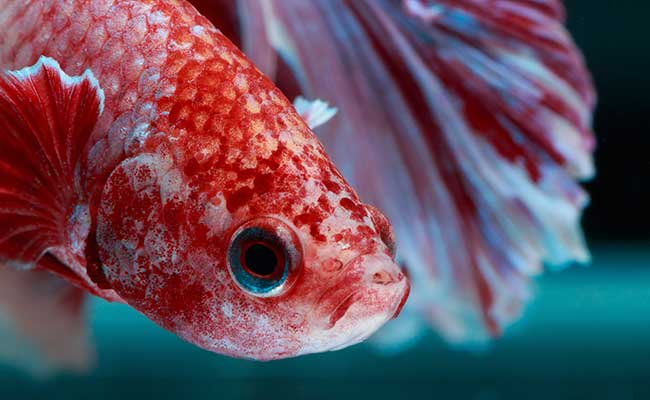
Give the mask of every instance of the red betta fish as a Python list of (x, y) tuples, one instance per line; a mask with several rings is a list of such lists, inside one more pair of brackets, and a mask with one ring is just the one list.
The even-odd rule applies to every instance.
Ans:
[(589, 197), (576, 181), (590, 178), (594, 172), (592, 158), (595, 142), (591, 127), (596, 94), (580, 53), (563, 25), (565, 11), (561, 0), (193, 0), (197, 8), (210, 18), (291, 98), (300, 94), (329, 101), (339, 109), (338, 117), (317, 131), (325, 149), (360, 196), (385, 212), (394, 227), (397, 244), (397, 261), (407, 269), (412, 283), (412, 295), (402, 314), (382, 332), (385, 339), (412, 338), (421, 326), (431, 325), (450, 342), (479, 345), (497, 336), (520, 315), (524, 305), (532, 296), (531, 279), (544, 271), (544, 265), (558, 266), (590, 260), (578, 222)]
[[(81, 313), (79, 289), (110, 301), (124, 301), (161, 326), (205, 349), (235, 357), (269, 360), (341, 348), (362, 341), (399, 312), (409, 292), (409, 283), (391, 257), (394, 246), (390, 224), (376, 208), (363, 204), (327, 156), (320, 142), (287, 98), (207, 19), (186, 1), (42, 0), (0, 0), (0, 165), (0, 261), (4, 278), (0, 290), (11, 293), (5, 286), (41, 284), (63, 312)], [(329, 111), (305, 106), (311, 121), (323, 122)], [(34, 337), (35, 324), (17, 319), (18, 331)], [(49, 286), (42, 281), (62, 279), (75, 288), (57, 283)], [(60, 362), (64, 355), (54, 354), (49, 359)], [(14, 308), (13, 316), (27, 315)]]

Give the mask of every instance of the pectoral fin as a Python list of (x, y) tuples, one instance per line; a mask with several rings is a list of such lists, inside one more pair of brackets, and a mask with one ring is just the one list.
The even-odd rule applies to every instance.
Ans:
[(7, 362), (35, 373), (41, 374), (56, 370), (84, 371), (90, 367), (94, 358), (94, 350), (88, 338), (85, 310), (87, 296), (84, 291), (71, 285), (48, 271), (38, 269), (31, 271), (19, 271), (0, 264), (0, 362)]
[(40, 259), (47, 251), (57, 247), (75, 247), (75, 241), (83, 243), (88, 232), (88, 217), (80, 175), (82, 168), (85, 147), (103, 108), (103, 93), (91, 72), (87, 70), (82, 76), (72, 77), (65, 74), (57, 62), (51, 58), (41, 57), (35, 65), (16, 71), (6, 71), (0, 74), (0, 261), (7, 265), (27, 269), (34, 268)]

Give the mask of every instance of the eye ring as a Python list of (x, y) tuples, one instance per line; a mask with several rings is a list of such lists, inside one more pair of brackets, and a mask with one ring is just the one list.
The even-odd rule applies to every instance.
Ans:
[(300, 265), (302, 252), (298, 238), (293, 229), (281, 220), (270, 217), (258, 217), (239, 226), (232, 235), (227, 256), (227, 264), (231, 276), (240, 289), (252, 296), (259, 297), (274, 297), (286, 292), (296, 280)]

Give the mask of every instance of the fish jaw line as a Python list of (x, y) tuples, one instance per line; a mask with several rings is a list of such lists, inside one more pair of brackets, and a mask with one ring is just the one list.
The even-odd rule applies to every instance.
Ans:
[(367, 313), (368, 306), (362, 301), (357, 301), (348, 306), (343, 315), (338, 319), (330, 329), (322, 329), (310, 336), (306, 344), (297, 355), (302, 355), (327, 351), (337, 351), (364, 341), (378, 330), (387, 322), (392, 319), (401, 308), (409, 291), (409, 280), (405, 279), (393, 285), (386, 297), (391, 299), (388, 306), (382, 312)]
[[(320, 320), (305, 341), (303, 347), (297, 355), (301, 355), (326, 351), (336, 351), (364, 341), (379, 329), (387, 322), (398, 315), (407, 299), (410, 289), (410, 281), (400, 272), (391, 271), (396, 274), (396, 280), (388, 282), (377, 283), (372, 280), (365, 279), (350, 286), (331, 291), (328, 296), (338, 296), (337, 300), (318, 312)], [(376, 272), (376, 268), (369, 268), (366, 263), (367, 270), (365, 275), (370, 275), (370, 279)], [(359, 258), (371, 257), (377, 260), (390, 260), (390, 257), (378, 257), (366, 255)], [(398, 271), (398, 267), (393, 264), (394, 268)], [(327, 302), (323, 297), (320, 301)], [(382, 266), (382, 271), (387, 270)]]

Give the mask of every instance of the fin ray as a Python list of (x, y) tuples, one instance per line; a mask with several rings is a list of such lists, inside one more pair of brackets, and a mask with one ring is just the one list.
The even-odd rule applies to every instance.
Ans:
[(0, 261), (35, 266), (41, 256), (50, 248), (66, 245), (66, 228), (70, 215), (77, 204), (84, 201), (84, 193), (79, 190), (80, 186), (76, 172), (83, 161), (83, 153), (89, 137), (103, 109), (103, 93), (92, 73), (88, 70), (80, 76), (72, 77), (66, 75), (56, 61), (47, 57), (41, 57), (36, 64), (16, 71), (6, 71), (0, 79), (0, 178), (0, 224), (7, 232), (0, 240)]

